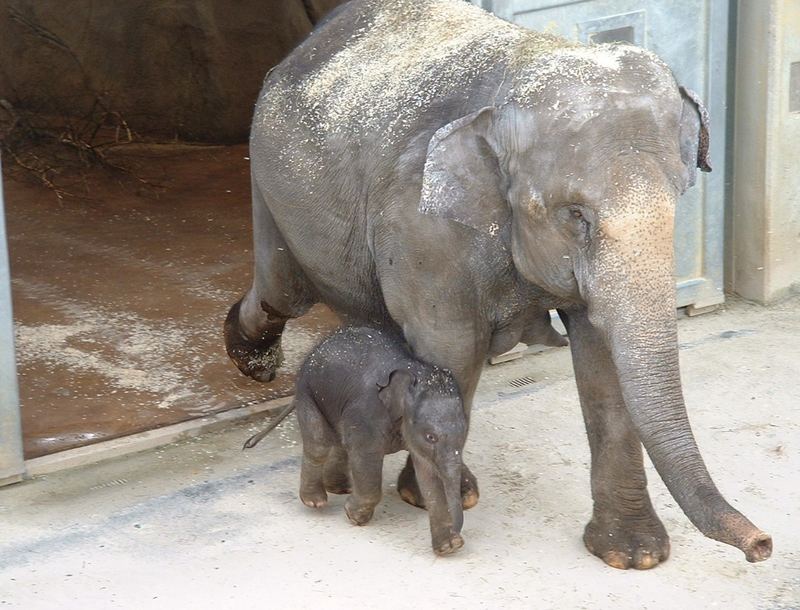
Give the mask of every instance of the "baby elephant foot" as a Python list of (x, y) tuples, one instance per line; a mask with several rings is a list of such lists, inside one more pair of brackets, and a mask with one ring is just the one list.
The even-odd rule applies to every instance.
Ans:
[(324, 490), (316, 490), (312, 491), (306, 490), (300, 490), (300, 498), (303, 504), (311, 508), (319, 509), (325, 507), (328, 501), (327, 495)]
[(280, 343), (282, 330), (288, 318), (282, 318), (277, 321), (256, 340), (247, 339), (242, 330), (239, 319), (240, 302), (237, 302), (230, 310), (224, 324), (224, 339), (227, 353), (239, 370), (245, 375), (261, 382), (269, 382), (275, 378), (277, 370), (283, 362), (283, 354)]
[(369, 505), (359, 504), (352, 500), (352, 495), (345, 504), (345, 511), (348, 519), (353, 525), (362, 526), (368, 523), (371, 519), (374, 513), (374, 506)]
[(669, 538), (662, 524), (656, 515), (652, 512), (644, 519), (637, 517), (622, 517), (598, 519), (597, 515), (586, 525), (583, 539), (588, 550), (612, 567), (620, 569), (650, 569), (667, 560), (670, 552)]
[(347, 479), (339, 481), (331, 482), (326, 481), (325, 488), (328, 493), (339, 495), (346, 495), (352, 493), (352, 489)]
[(345, 472), (337, 471), (331, 472), (326, 470), (324, 480), (325, 489), (329, 493), (340, 495), (344, 495), (352, 493), (352, 488), (349, 476)]
[(461, 535), (455, 532), (451, 532), (447, 535), (437, 539), (433, 539), (433, 549), (436, 554), (442, 556), (453, 554), (464, 546), (464, 541)]

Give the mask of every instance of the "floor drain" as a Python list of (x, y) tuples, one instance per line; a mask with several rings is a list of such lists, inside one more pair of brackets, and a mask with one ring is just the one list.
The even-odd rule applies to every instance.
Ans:
[(91, 490), (97, 490), (108, 487), (124, 485), (128, 483), (126, 479), (117, 479), (95, 485), (89, 488)]
[(534, 383), (534, 379), (526, 376), (509, 381), (509, 385), (517, 388), (525, 386)]

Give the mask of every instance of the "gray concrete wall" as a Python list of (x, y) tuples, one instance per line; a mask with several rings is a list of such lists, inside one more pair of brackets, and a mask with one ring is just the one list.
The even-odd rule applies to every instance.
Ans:
[(800, 3), (796, 0), (739, 0), (735, 96), (733, 193), (728, 254), (728, 288), (747, 298), (766, 303), (800, 291), (800, 109), (795, 96), (800, 96)]
[(136, 132), (190, 140), (213, 141), (246, 141), (255, 100), (267, 70), (276, 64), (310, 32), (314, 24), (342, 0), (240, 0), (232, 3), (221, 0), (128, 0), (124, 2), (64, 2), (60, 0), (0, 0), (0, 96), (19, 108), (56, 116), (83, 117), (98, 112), (97, 101), (106, 110), (117, 114)]

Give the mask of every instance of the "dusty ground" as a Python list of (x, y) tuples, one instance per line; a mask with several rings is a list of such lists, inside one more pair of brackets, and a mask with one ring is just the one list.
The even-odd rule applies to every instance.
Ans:
[(247, 145), (226, 147), (130, 146), (125, 161), (157, 189), (125, 175), (110, 174), (97, 168), (70, 177), (72, 184), (65, 188), (79, 196), (59, 200), (44, 186), (14, 179), (4, 181), (25, 453), (28, 458), (141, 431), (288, 394), (294, 384), (291, 372), (309, 349), (337, 323), (332, 315), (321, 305), (303, 319), (289, 323), (285, 373), (266, 386), (239, 375), (226, 356), (221, 335), (222, 323), (229, 307), (248, 287), (252, 272), (249, 166)]
[[(800, 389), (800, 298), (766, 309), (738, 302), (722, 312), (680, 321), (684, 385), (695, 431), (712, 475), (729, 500), (775, 538), (775, 556), (764, 564), (747, 564), (739, 551), (702, 537), (687, 521), (652, 470), (650, 478), (654, 503), (672, 537), (672, 558), (649, 573), (610, 569), (585, 551), (579, 537), (590, 510), (587, 450), (567, 348), (487, 369), (479, 389), (467, 459), (482, 484), (481, 503), (465, 515), (465, 548), (452, 558), (436, 559), (429, 550), (426, 514), (403, 503), (393, 489), (402, 456), (386, 460), (385, 496), (373, 522), (361, 529), (349, 525), (342, 512), (343, 497), (318, 514), (302, 506), (296, 497), (300, 449), (296, 425), (291, 419), (253, 451), (240, 452), (241, 443), (261, 425), (256, 421), (169, 447), (30, 481), (0, 490), (0, 604), (20, 608), (218, 608), (258, 606), (300, 608), (669, 608), (800, 609)], [(519, 387), (511, 383), (528, 375), (534, 382)]]

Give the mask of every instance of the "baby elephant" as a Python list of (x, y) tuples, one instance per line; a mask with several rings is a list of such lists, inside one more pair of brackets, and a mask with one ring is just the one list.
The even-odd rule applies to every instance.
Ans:
[[(326, 481), (331, 492), (329, 469), (331, 462), (348, 463), (352, 492), (345, 504), (346, 515), (354, 525), (364, 525), (370, 520), (382, 494), (382, 471), (384, 456), (405, 449), (411, 454), (429, 515), (433, 549), (439, 555), (450, 554), (464, 545), (460, 532), (463, 521), (460, 478), (467, 425), (457, 384), (449, 372), (413, 359), (389, 333), (369, 328), (345, 328), (326, 339), (308, 356), (299, 373), (294, 402), (281, 416), (296, 408), (303, 441), (300, 499), (309, 507), (319, 508), (327, 504)], [(253, 446), (269, 429), (247, 441), (245, 447)]]

